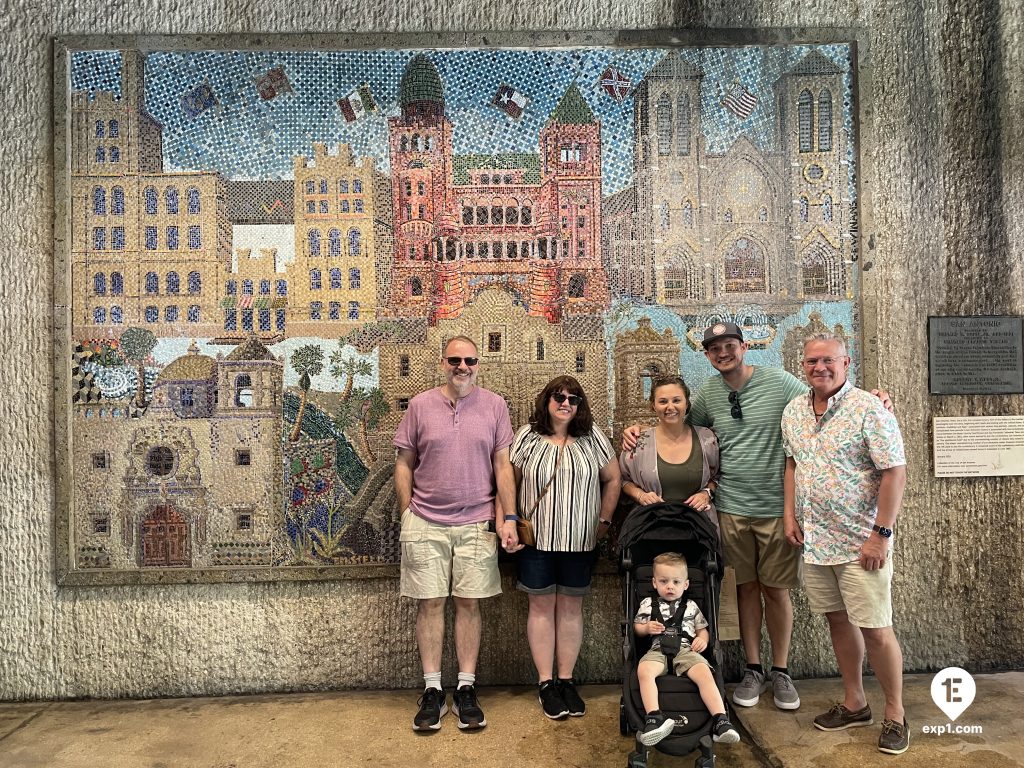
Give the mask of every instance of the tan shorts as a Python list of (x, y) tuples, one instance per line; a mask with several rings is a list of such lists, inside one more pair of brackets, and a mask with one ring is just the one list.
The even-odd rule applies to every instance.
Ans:
[(719, 512), (721, 535), (726, 564), (735, 568), (737, 586), (757, 580), (761, 585), (773, 588), (791, 589), (799, 585), (800, 550), (790, 545), (785, 538), (783, 518), (751, 517)]
[[(699, 664), (704, 664), (710, 666), (705, 658), (691, 649), (679, 651), (673, 659), (673, 668), (676, 676), (685, 676), (688, 670)], [(650, 662), (660, 664), (660, 670), (657, 675), (664, 675), (668, 670), (667, 656), (658, 649), (652, 649), (647, 651), (641, 659), (640, 663)]]
[(483, 598), (500, 594), (501, 588), (497, 557), (496, 535), (488, 530), (488, 522), (473, 523), (456, 526), (446, 526), (430, 522), (414, 514), (408, 509), (402, 513), (400, 540), (401, 548), (400, 591), (403, 596), (419, 599), (446, 597)]
[(892, 626), (891, 584), (893, 568), (891, 550), (885, 567), (874, 571), (865, 570), (857, 561), (835, 565), (803, 564), (803, 582), (810, 609), (814, 613), (847, 612), (850, 622), (856, 626), (866, 628), (880, 628)]

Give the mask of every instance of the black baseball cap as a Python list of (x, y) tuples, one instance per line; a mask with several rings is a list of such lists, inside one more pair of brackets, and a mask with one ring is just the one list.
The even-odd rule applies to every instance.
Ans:
[(735, 324), (731, 322), (718, 322), (709, 327), (705, 331), (702, 344), (705, 349), (712, 343), (721, 338), (736, 338), (742, 343), (744, 339), (740, 328)]

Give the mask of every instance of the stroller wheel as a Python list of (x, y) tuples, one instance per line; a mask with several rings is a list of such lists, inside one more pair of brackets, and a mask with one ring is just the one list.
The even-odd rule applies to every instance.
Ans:
[(634, 751), (629, 754), (627, 764), (627, 768), (647, 768), (646, 753)]
[(708, 757), (698, 757), (695, 763), (695, 768), (714, 768), (716, 757), (712, 755)]
[(620, 728), (620, 734), (627, 737), (630, 733), (629, 723), (624, 704), (620, 698), (620, 705), (619, 712), (620, 718), (619, 722)]

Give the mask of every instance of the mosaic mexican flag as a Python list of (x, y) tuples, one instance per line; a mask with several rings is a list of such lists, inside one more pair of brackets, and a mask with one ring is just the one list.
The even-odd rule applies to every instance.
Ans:
[(437, 365), (444, 339), (460, 333), (476, 339), (482, 354), (480, 383), (506, 397), (514, 426), (526, 422), (535, 393), (556, 374), (576, 375), (594, 402), (598, 424), (611, 433), (647, 416), (646, 387), (658, 372), (680, 370), (695, 387), (712, 373), (697, 343), (706, 326), (726, 318), (744, 327), (754, 363), (796, 368), (801, 337), (810, 329), (838, 329), (856, 345), (858, 276), (853, 44), (709, 48), (572, 48), (525, 50), (192, 51), (68, 50), (65, 114), (59, 115), (67, 143), (67, 329), (67, 474), (62, 508), (64, 572), (88, 581), (274, 578), (300, 571), (319, 578), (398, 562), (392, 437), (411, 396), (443, 381)]

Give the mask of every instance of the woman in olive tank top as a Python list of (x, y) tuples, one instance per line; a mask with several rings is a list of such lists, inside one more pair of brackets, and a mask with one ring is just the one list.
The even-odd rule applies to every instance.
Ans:
[(649, 402), (658, 421), (657, 425), (642, 432), (634, 449), (623, 453), (619, 460), (623, 480), (622, 493), (640, 505), (654, 504), (662, 501), (681, 502), (706, 513), (718, 529), (718, 521), (713, 502), (714, 491), (717, 486), (719, 459), (717, 439), (710, 429), (692, 426), (687, 419), (690, 405), (690, 390), (680, 376), (655, 379), (652, 385)]

